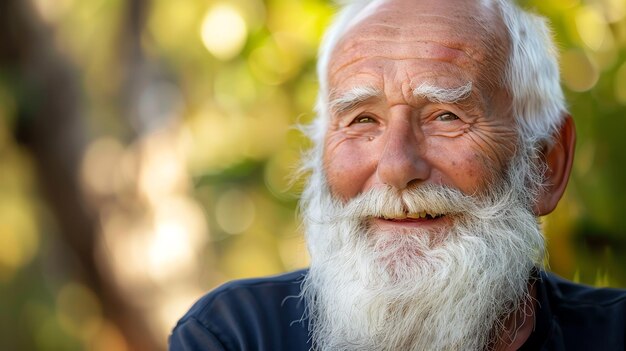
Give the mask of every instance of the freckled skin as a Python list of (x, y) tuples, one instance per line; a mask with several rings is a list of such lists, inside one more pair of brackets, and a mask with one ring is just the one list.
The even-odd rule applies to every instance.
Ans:
[[(511, 100), (501, 82), (508, 50), (508, 39), (504, 36), (504, 26), (494, 14), (466, 1), (431, 1), (390, 0), (381, 5), (377, 11), (351, 28), (339, 42), (331, 58), (328, 73), (330, 91), (344, 92), (358, 86), (370, 86), (383, 92), (382, 98), (365, 101), (347, 112), (332, 115), (324, 146), (324, 167), (332, 193), (342, 199), (349, 199), (368, 189), (387, 184), (399, 190), (424, 183), (443, 184), (457, 188), (468, 194), (481, 192), (494, 175), (502, 172), (513, 154), (516, 136), (510, 108)], [(471, 81), (473, 86), (470, 98), (453, 104), (436, 103), (412, 96), (412, 90), (424, 82), (447, 88), (460, 87)]]

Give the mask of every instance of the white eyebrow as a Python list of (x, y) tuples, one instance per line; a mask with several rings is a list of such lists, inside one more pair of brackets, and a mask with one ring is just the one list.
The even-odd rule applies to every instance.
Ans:
[(471, 81), (462, 86), (451, 88), (446, 88), (440, 87), (427, 83), (423, 83), (413, 90), (414, 97), (419, 98), (425, 98), (431, 102), (440, 103), (455, 103), (470, 96), (472, 89), (472, 83)]
[(377, 98), (382, 96), (381, 92), (377, 89), (370, 86), (359, 86), (351, 89), (335, 98), (330, 101), (329, 106), (331, 112), (336, 115), (346, 112), (356, 107), (358, 104), (373, 98)]

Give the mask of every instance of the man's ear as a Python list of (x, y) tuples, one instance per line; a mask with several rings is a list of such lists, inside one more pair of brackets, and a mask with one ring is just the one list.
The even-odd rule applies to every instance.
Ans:
[(572, 166), (575, 146), (576, 135), (574, 122), (571, 116), (567, 115), (564, 122), (558, 132), (556, 136), (554, 144), (545, 150), (543, 157), (547, 165), (547, 170), (545, 176), (545, 185), (541, 191), (534, 206), (534, 211), (537, 216), (541, 216), (546, 215), (552, 212), (561, 198), (564, 192), (568, 182)]

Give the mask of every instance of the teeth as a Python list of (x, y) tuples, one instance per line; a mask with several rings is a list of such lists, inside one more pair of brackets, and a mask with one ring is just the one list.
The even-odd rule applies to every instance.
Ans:
[(407, 214), (406, 213), (402, 213), (402, 214), (387, 215), (383, 215), (383, 218), (386, 219), (390, 220), (395, 219), (405, 219), (407, 218)]
[(420, 211), (422, 212), (408, 213), (396, 214), (388, 216), (383, 214), (383, 218), (386, 219), (392, 220), (393, 219), (405, 219), (407, 218), (412, 219), (429, 218), (434, 219), (439, 217), (443, 215), (439, 214), (432, 214), (428, 213), (425, 211)]
[(425, 218), (426, 216), (426, 212), (424, 211), (416, 213), (409, 213), (408, 212), (407, 217), (413, 219)]

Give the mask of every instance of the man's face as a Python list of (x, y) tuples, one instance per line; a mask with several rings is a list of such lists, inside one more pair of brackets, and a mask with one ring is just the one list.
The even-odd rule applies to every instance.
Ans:
[[(544, 250), (543, 238), (530, 202), (536, 201), (527, 184), (543, 183), (543, 174), (534, 149), (519, 140), (511, 109), (511, 99), (503, 84), (509, 44), (504, 23), (491, 11), (465, 0), (387, 0), (354, 24), (336, 45), (328, 65), (329, 108), (330, 119), (323, 146), (322, 167), (311, 167), (311, 177), (303, 194), (303, 208), (311, 265), (303, 286), (313, 342), (320, 350), (476, 350), (491, 344), (511, 341), (503, 336), (516, 335), (516, 318), (510, 326), (505, 322), (510, 314), (532, 301), (528, 295), (528, 278), (532, 268), (541, 266)], [(310, 162), (319, 165), (319, 157)]]
[[(362, 20), (349, 30), (338, 44), (331, 58), (328, 73), (330, 97), (330, 121), (324, 144), (324, 169), (331, 192), (335, 197), (346, 201), (370, 189), (387, 185), (399, 190), (426, 184), (450, 186), (470, 195), (483, 193), (487, 185), (502, 174), (512, 156), (517, 139), (508, 96), (501, 83), (508, 51), (506, 38), (491, 33), (505, 33), (503, 27), (496, 17), (464, 1), (445, 2), (392, 0), (382, 4), (374, 14)], [(431, 213), (424, 218), (424, 214), (407, 213), (392, 213), (371, 220), (369, 224), (383, 231), (394, 231), (413, 228), (432, 230), (445, 228), (450, 224), (445, 214)]]

